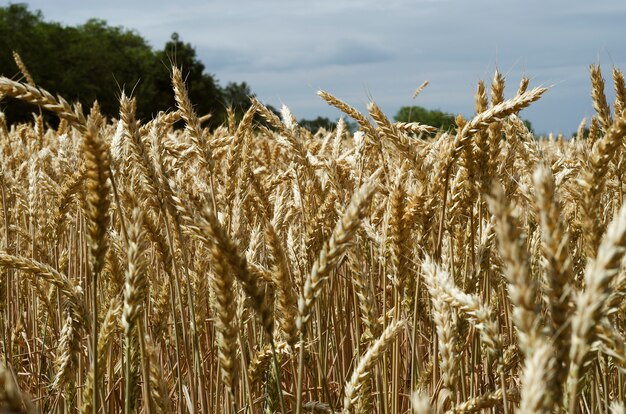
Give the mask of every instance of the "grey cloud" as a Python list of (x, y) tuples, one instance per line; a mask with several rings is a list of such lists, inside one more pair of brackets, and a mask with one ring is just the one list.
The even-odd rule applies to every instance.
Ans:
[(324, 53), (321, 54), (321, 64), (330, 65), (346, 65), (376, 63), (387, 61), (392, 58), (392, 53), (381, 47), (373, 46), (365, 42), (354, 40), (348, 40), (335, 43), (329, 48), (326, 54)]
[(321, 46), (311, 49), (304, 47), (297, 52), (290, 55), (282, 54), (278, 60), (274, 61), (271, 57), (266, 59), (261, 59), (260, 68), (266, 70), (278, 70), (313, 69), (326, 66), (346, 66), (375, 63), (387, 61), (391, 58), (391, 54), (379, 47), (373, 46), (366, 43), (350, 39), (330, 42), (325, 46)]
[(244, 51), (236, 50), (227, 48), (211, 47), (201, 47), (197, 49), (197, 53), (209, 71), (233, 70), (252, 67), (253, 62), (253, 58)]

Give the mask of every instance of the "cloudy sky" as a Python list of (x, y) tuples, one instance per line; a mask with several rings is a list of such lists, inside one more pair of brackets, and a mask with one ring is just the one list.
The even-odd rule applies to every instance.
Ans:
[[(490, 1), (486, 0), (318, 0), (314, 1), (286, 0), (194, 0), (188, 1), (114, 0), (27, 0), (31, 8), (41, 10), (46, 19), (71, 25), (80, 24), (92, 17), (104, 19), (111, 25), (135, 29), (156, 48), (161, 48), (175, 30), (183, 40), (195, 46), (201, 60), (223, 86), (229, 81), (247, 81), (261, 100), (277, 107), (285, 103), (299, 119), (323, 115), (335, 120), (340, 114), (317, 97), (316, 90), (323, 89), (363, 110), (372, 98), (392, 117), (401, 106), (418, 105), (470, 116), (473, 108), (473, 96), (478, 80), (490, 80), (496, 67), (507, 76), (507, 97), (514, 95), (521, 75), (530, 76), (532, 85), (550, 86), (550, 92), (521, 115), (531, 121), (537, 132), (574, 132), (582, 118), (593, 116), (588, 68), (591, 63), (601, 63), (607, 83), (607, 95), (612, 99), (611, 69), (614, 65), (626, 70), (626, 2), (619, 0), (593, 2), (565, 0)], [(413, 92), (426, 79), (431, 83), (414, 102), (411, 98)]]

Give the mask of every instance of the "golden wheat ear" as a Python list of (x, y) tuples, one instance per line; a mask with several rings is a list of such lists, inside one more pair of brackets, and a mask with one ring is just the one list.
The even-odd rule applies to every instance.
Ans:
[(569, 357), (570, 361), (567, 379), (567, 405), (572, 413), (577, 405), (578, 393), (580, 383), (585, 377), (585, 363), (588, 359), (591, 344), (596, 338), (596, 331), (594, 327), (605, 315), (607, 310), (605, 305), (614, 288), (612, 284), (618, 273), (621, 266), (621, 261), (626, 251), (626, 207), (622, 207), (619, 212), (606, 231), (594, 260), (590, 261), (585, 272), (585, 284), (584, 291), (579, 294), (576, 300), (576, 309), (571, 322), (572, 330), (570, 352)]
[(351, 412), (351, 407), (357, 402), (360, 397), (360, 392), (365, 383), (368, 379), (375, 364), (382, 356), (391, 343), (406, 326), (406, 321), (402, 320), (398, 321), (392, 321), (383, 332), (380, 337), (375, 340), (361, 359), (354, 370), (349, 382), (345, 385), (345, 392), (342, 413), (347, 414)]
[(590, 71), (592, 86), (592, 90), (593, 106), (597, 113), (603, 128), (606, 132), (608, 130), (612, 123), (611, 113), (605, 93), (605, 85), (599, 65), (590, 65)]
[(41, 88), (14, 81), (5, 77), (0, 77), (0, 93), (39, 106), (56, 114), (60, 119), (64, 119), (70, 123), (80, 131), (84, 131), (86, 126), (86, 118), (81, 108), (78, 104), (73, 107), (64, 99), (59, 96), (55, 98), (52, 94)]

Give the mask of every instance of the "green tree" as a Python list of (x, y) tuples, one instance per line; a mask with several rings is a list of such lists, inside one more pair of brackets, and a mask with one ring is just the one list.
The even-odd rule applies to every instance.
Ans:
[[(412, 106), (408, 107), (403, 107), (399, 110), (394, 119), (399, 122), (417, 122), (435, 127), (444, 130), (450, 130), (456, 128), (455, 117), (453, 114), (440, 111), (441, 110), (431, 110), (418, 106)], [(522, 120), (530, 132), (534, 134), (534, 132), (531, 121), (526, 120)]]
[(449, 130), (455, 127), (455, 116), (452, 114), (443, 112), (439, 110), (429, 110), (420, 106), (412, 106), (408, 107), (401, 107), (394, 119), (399, 122), (417, 122), (421, 123), (445, 130)]
[(317, 132), (321, 128), (325, 128), (323, 129), (329, 130), (333, 129), (336, 123), (332, 121), (326, 117), (318, 116), (317, 118), (311, 120), (303, 119), (298, 121), (298, 124), (302, 127), (308, 130), (313, 133)]
[[(11, 4), (6, 7), (0, 8), (0, 74), (14, 79), (21, 79), (21, 75), (13, 59), (11, 51), (17, 51), (21, 56), (23, 61), (27, 63), (29, 70), (37, 83), (46, 89), (57, 90), (60, 86), (61, 82), (58, 78), (54, 78), (53, 73), (58, 73), (62, 63), (56, 62), (51, 58), (56, 55), (62, 55), (58, 48), (63, 45), (62, 33), (63, 29), (60, 25), (51, 23), (44, 23), (41, 12), (31, 12), (25, 4)], [(7, 98), (0, 103), (0, 108), (6, 115), (9, 122), (23, 121), (32, 119), (33, 106), (11, 98)]]
[(532, 123), (528, 120), (523, 120), (523, 122), (528, 130), (530, 132), (534, 134), (534, 130), (532, 126)]
[[(252, 92), (246, 83), (232, 83), (223, 91), (214, 76), (206, 72), (204, 64), (198, 59), (195, 48), (191, 44), (183, 42), (177, 34), (173, 34), (162, 50), (154, 51), (142, 36), (135, 32), (121, 27), (111, 27), (104, 20), (92, 19), (80, 26), (64, 26), (44, 21), (41, 12), (29, 10), (26, 4), (12, 4), (0, 8), (0, 74), (20, 81), (21, 75), (12, 57), (11, 50), (18, 51), (38, 86), (56, 94), (60, 94), (69, 101), (78, 101), (88, 108), (97, 98), (104, 115), (119, 117), (119, 98), (122, 91), (137, 98), (138, 117), (144, 119), (152, 118), (158, 111), (175, 109), (175, 101), (170, 77), (172, 64), (179, 66), (185, 75), (191, 101), (200, 116), (210, 113), (211, 117), (206, 125), (213, 128), (225, 120), (225, 97), (239, 107), (247, 109)], [(20, 101), (7, 98), (0, 102), (0, 107), (10, 123), (32, 120), (33, 107)], [(49, 116), (48, 121), (56, 122), (55, 117)]]
[(224, 102), (227, 106), (233, 108), (236, 114), (243, 114), (251, 105), (250, 98), (256, 96), (251, 90), (249, 85), (245, 82), (238, 83), (234, 82), (229, 82), (223, 89), (222, 91)]
[(64, 53), (64, 58), (72, 69), (65, 71), (64, 82), (61, 89), (75, 99), (89, 103), (97, 99), (104, 113), (117, 115), (119, 108), (119, 97), (122, 91), (137, 97), (139, 108), (139, 116), (145, 116), (144, 105), (146, 109), (153, 102), (155, 91), (152, 82), (154, 67), (156, 61), (151, 49), (143, 38), (134, 32), (117, 27), (109, 27), (105, 21), (93, 19), (83, 25), (73, 28), (67, 28), (65, 34), (69, 42)]
[[(121, 91), (132, 92), (141, 101), (153, 103), (155, 94), (152, 81), (156, 58), (147, 42), (138, 33), (118, 27), (111, 27), (101, 20), (94, 19), (75, 27), (66, 27), (56, 23), (45, 22), (40, 12), (31, 12), (24, 4), (12, 4), (0, 10), (0, 69), (0, 74), (16, 79), (21, 77), (11, 55), (11, 50), (18, 51), (38, 86), (72, 101), (78, 101), (88, 108), (97, 98), (104, 113), (109, 116), (118, 116), (119, 106), (118, 101)], [(32, 106), (8, 99), (2, 106), (10, 122), (23, 121), (31, 118)]]

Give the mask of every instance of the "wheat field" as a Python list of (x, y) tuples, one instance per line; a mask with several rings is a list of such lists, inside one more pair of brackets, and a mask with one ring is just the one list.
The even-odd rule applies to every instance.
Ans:
[[(424, 124), (391, 122), (373, 101), (361, 112), (325, 91), (319, 97), (358, 123), (358, 131), (352, 134), (341, 119), (333, 131), (308, 132), (284, 106), (280, 118), (256, 99), (240, 120), (231, 112), (227, 124), (210, 132), (189, 100), (181, 69), (172, 68), (172, 87), (178, 107), (145, 121), (134, 117), (138, 102), (122, 94), (118, 119), (105, 119), (96, 103), (88, 112), (36, 86), (23, 63), (24, 83), (0, 77), (0, 94), (35, 104), (32, 124), (9, 125), (0, 117), (0, 412), (120, 413), (469, 413), (624, 413), (626, 353), (626, 271), (622, 265), (626, 244), (626, 209), (623, 205), (626, 161), (626, 89), (622, 72), (613, 68), (615, 103), (608, 104), (600, 66), (591, 66), (591, 98), (597, 114), (571, 139), (534, 137), (517, 114), (549, 91), (523, 80), (505, 96), (505, 78), (497, 71), (490, 84), (478, 83), (473, 118), (457, 117), (455, 131), (438, 131)], [(61, 119), (57, 128), (44, 123), (43, 110)]]

